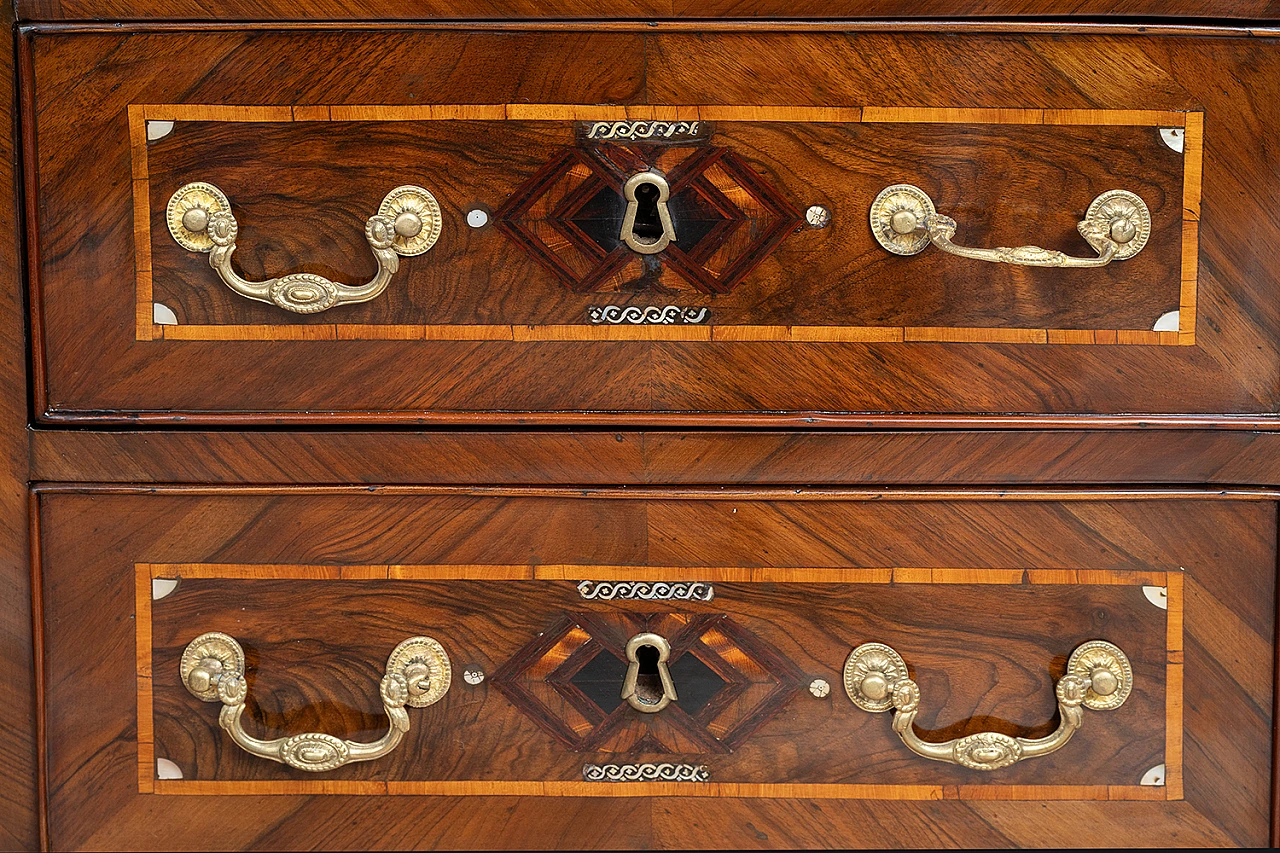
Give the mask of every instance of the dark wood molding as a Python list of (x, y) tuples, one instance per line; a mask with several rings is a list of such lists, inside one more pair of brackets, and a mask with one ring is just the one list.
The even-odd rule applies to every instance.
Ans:
[(1280, 434), (1242, 431), (1128, 430), (873, 432), (815, 432), (749, 431), (729, 433), (689, 430), (380, 431), (75, 431), (38, 429), (30, 432), (32, 479), (49, 482), (263, 484), (539, 485), (624, 486), (653, 485), (875, 485), (1100, 486), (1113, 483), (1280, 486)]
[(5, 367), (0, 373), (0, 599), (5, 605), (0, 610), (0, 733), (6, 745), (4, 762), (0, 762), (0, 849), (29, 850), (45, 844), (38, 815), (44, 801), (37, 783), (36, 743), (38, 719), (35, 705), (40, 691), (33, 674), (31, 559), (29, 555), (27, 426), (29, 407), (21, 240), (19, 170), (14, 141), (20, 137), (16, 103), (12, 6), (6, 6), (0, 16), (0, 27), (11, 33), (0, 53), (0, 127), (7, 129), (0, 141), (0, 259), (0, 363)]
[(1188, 500), (1263, 502), (1280, 500), (1280, 490), (1257, 488), (1138, 487), (1082, 488), (882, 488), (674, 487), (662, 486), (625, 488), (507, 487), (370, 485), (366, 486), (329, 486), (285, 485), (263, 486), (174, 484), (32, 483), (35, 494), (92, 494), (117, 495), (164, 494), (199, 496), (221, 495), (268, 496), (377, 494), (397, 496), (430, 496), (453, 495), (494, 497), (549, 498), (637, 501), (660, 499), (671, 500), (732, 501), (748, 500), (831, 501), (936, 501), (1057, 502), (1111, 500), (1183, 501)]
[[(113, 9), (110, 15), (74, 14), (59, 8), (65, 0), (18, 0), (19, 24), (25, 29), (92, 32), (186, 30), (345, 29), (598, 30), (645, 32), (693, 31), (706, 32), (759, 31), (1045, 33), (1086, 32), (1123, 35), (1266, 36), (1277, 29), (1280, 11), (1265, 0), (1252, 0), (1249, 11), (1233, 0), (1217, 0), (1203, 4), (1199, 13), (1180, 15), (1173, 4), (1144, 0), (1145, 6), (1128, 3), (1121, 16), (1104, 7), (1079, 12), (1079, 3), (1037, 10), (1031, 15), (1006, 0), (987, 3), (991, 10), (977, 13), (950, 2), (928, 15), (919, 3), (900, 2), (877, 5), (873, 14), (861, 14), (851, 5), (822, 4), (811, 15), (785, 0), (761, 0), (756, 10), (724, 10), (721, 15), (713, 4), (702, 4), (695, 15), (623, 4), (576, 14), (567, 11), (573, 0), (552, 4), (529, 4), (526, 12), (490, 12), (461, 5), (433, 16), (430, 4), (415, 6), (403, 18), (404, 7), (387, 7), (381, 10), (331, 9), (300, 19), (298, 7), (291, 7), (288, 14), (273, 14), (261, 4), (251, 7), (243, 0), (215, 9), (201, 7), (188, 13), (180, 8), (184, 0), (137, 0), (132, 10)], [(375, 6), (379, 0), (366, 0), (366, 5)]]

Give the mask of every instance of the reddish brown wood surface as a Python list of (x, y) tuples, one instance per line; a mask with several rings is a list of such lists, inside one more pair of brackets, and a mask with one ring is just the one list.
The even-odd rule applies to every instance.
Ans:
[(239, 0), (212, 8), (190, 0), (22, 0), (17, 7), (22, 19), (212, 19), (225, 20), (374, 19), (397, 20), (452, 19), (527, 19), (550, 18), (608, 19), (809, 18), (945, 18), (966, 16), (1043, 17), (1159, 16), (1166, 18), (1210, 18), (1273, 19), (1280, 16), (1280, 8), (1271, 0), (1178, 0), (1174, 2), (1097, 0), (1082, 3), (1035, 0), (968, 0), (962, 3), (928, 0), (924, 2), (848, 0), (832, 3), (815, 0), (768, 0), (693, 2), (689, 0), (642, 0), (608, 3), (589, 0), (558, 0), (536, 3), (525, 0), (429, 0), (410, 9), (377, 0), (341, 3), (330, 0), (309, 0), (303, 7), (274, 0), (252, 4)]
[[(29, 461), (23, 447), (28, 416), (22, 271), (19, 246), (21, 232), (17, 190), (14, 70), (13, 44), (6, 39), (0, 49), (0, 192), (0, 304), (0, 736), (6, 744), (6, 759), (0, 763), (0, 850), (34, 849), (41, 841), (37, 826), (38, 794), (35, 757), (35, 693), (33, 680), (30, 565), (27, 548), (27, 485)], [(12, 11), (7, 7), (0, 17), (0, 28), (12, 26)]]
[[(358, 741), (376, 740), (387, 728), (375, 693), (391, 648), (411, 634), (440, 639), (456, 665), (482, 666), (487, 686), (474, 690), (460, 680), (433, 710), (410, 714), (413, 735), (384, 761), (352, 765), (324, 776), (324, 781), (580, 782), (584, 763), (681, 760), (708, 765), (712, 783), (761, 783), (776, 796), (781, 784), (815, 785), (814, 796), (851, 796), (832, 785), (881, 785), (871, 798), (893, 798), (892, 785), (931, 786), (980, 784), (1066, 786), (1063, 798), (1093, 799), (1096, 786), (1118, 786), (1115, 798), (1153, 793), (1131, 790), (1147, 769), (1165, 761), (1166, 614), (1146, 601), (1137, 578), (1125, 584), (988, 584), (978, 569), (969, 584), (807, 583), (716, 583), (713, 602), (583, 602), (574, 586), (601, 573), (584, 566), (562, 581), (478, 581), (272, 580), (267, 566), (262, 579), (183, 579), (177, 592), (151, 605), (155, 756), (172, 760), (195, 781), (301, 781), (297, 771), (225, 748), (214, 705), (199, 702), (173, 677), (186, 644), (208, 629), (235, 634), (253, 661), (247, 728), (259, 738), (323, 731)], [(863, 641), (887, 642), (912, 663), (925, 698), (918, 726), (936, 742), (992, 729), (1012, 736), (1043, 737), (1055, 728), (1053, 688), (1071, 649), (1096, 635), (1114, 638), (1135, 666), (1135, 689), (1122, 714), (1091, 715), (1073, 747), (989, 778), (952, 766), (906, 761), (886, 718), (857, 710), (839, 691), (840, 667), (851, 649)], [(644, 716), (621, 702), (623, 647), (631, 635), (655, 632), (673, 641), (672, 672), (680, 698), (669, 711)], [(547, 674), (566, 650), (591, 656), (603, 642), (617, 676), (609, 702), (582, 699), (569, 675)], [(697, 703), (699, 683), (683, 678), (686, 654), (726, 673), (725, 684), (708, 703)], [(835, 685), (831, 701), (816, 701), (806, 689), (815, 676)], [(560, 642), (570, 630), (586, 632), (590, 644)], [(858, 750), (831, 749), (831, 745), (857, 743)], [(159, 573), (183, 575), (179, 566)]]
[[(54, 846), (440, 846), (850, 846), (862, 842), (858, 827), (875, 826), (877, 846), (946, 837), (945, 844), (1043, 844), (1069, 830), (1075, 844), (1115, 843), (1114, 826), (1141, 827), (1145, 843), (1263, 843), (1268, 825), (1276, 510), (1264, 495), (1062, 493), (1056, 500), (1032, 493), (995, 495), (860, 493), (796, 500), (793, 491), (631, 498), (625, 493), (432, 494), (413, 490), (311, 494), (274, 491), (49, 494), (41, 500)], [(1185, 573), (1184, 802), (1035, 802), (682, 799), (558, 799), (554, 808), (522, 798), (393, 798), (329, 795), (220, 798), (210, 794), (137, 793), (136, 562), (293, 563), (328, 566), (582, 565), (705, 567), (948, 567), (960, 570), (1053, 570), (1067, 583), (1085, 582), (1091, 570)], [(320, 704), (306, 721), (359, 732), (376, 710), (359, 677), (381, 654), (319, 668), (314, 685), (296, 681), (296, 666), (270, 667), (305, 649), (288, 634), (289, 619), (266, 604), (279, 594), (319, 620), (331, 618), (289, 589), (356, 589), (343, 581), (191, 581), (171, 602), (185, 614), (203, 589), (215, 598), (238, 589), (244, 628), (263, 638), (258, 663), (267, 709), (299, 707), (288, 696), (349, 695), (351, 712)], [(370, 643), (395, 627), (396, 604), (378, 609), (360, 593), (339, 609), (356, 621), (321, 632), (334, 648)], [(1072, 612), (1060, 604), (985, 613), (986, 629), (1003, 624), (1018, 638), (1036, 633), (1015, 626)], [(981, 691), (966, 681), (952, 686), (946, 726), (967, 720)], [(209, 706), (196, 706), (207, 726), (195, 748), (226, 761)], [(381, 581), (383, 592), (427, 588), (464, 607), (449, 583)], [(1015, 704), (993, 716), (1043, 721), (1045, 707)], [(166, 622), (169, 633), (205, 631), (194, 611)], [(907, 585), (911, 589), (963, 601), (971, 587)], [(164, 662), (149, 674), (159, 696), (182, 697), (163, 682)], [(1106, 630), (1110, 605), (1084, 618), (1091, 631)], [(1048, 594), (1014, 582), (1008, 602)], [(94, 714), (84, 714), (84, 682), (94, 671)], [(405, 603), (433, 620), (426, 598), (413, 595)], [(910, 632), (924, 660), (936, 646)], [(813, 814), (821, 815), (824, 833), (812, 829)], [(265, 599), (242, 594), (256, 583)], [(789, 654), (808, 654), (786, 640)]]
[[(957, 39), (926, 35), (834, 34), (436, 33), (377, 34), (235, 33), (175, 34), (160, 35), (35, 35), (36, 134), (40, 153), (42, 350), (49, 383), (40, 405), (50, 418), (110, 419), (113, 409), (164, 420), (225, 421), (270, 411), (304, 421), (468, 420), (485, 411), (512, 423), (523, 413), (598, 423), (717, 414), (823, 412), (1201, 414), (1272, 413), (1280, 357), (1271, 345), (1280, 318), (1259, 284), (1280, 249), (1280, 228), (1229, 214), (1243, 198), (1261, 198), (1276, 177), (1250, 138), (1269, 121), (1280, 58), (1261, 40), (1009, 35)], [(1031, 344), (684, 342), (134, 340), (129, 332), (137, 310), (119, 285), (133, 276), (126, 106), (141, 103), (266, 105), (471, 103), (758, 104), (769, 106), (1016, 106), (1037, 109), (1205, 109), (1204, 195), (1200, 207), (1196, 345), (1182, 347)], [(263, 69), (271, 56), (299, 52), (344, 69), (341, 87)], [(401, 92), (369, 87), (388, 44), (409, 86)], [(1137, 86), (1103, 80), (1092, 70), (1120, 63), (1142, 69)], [(925, 63), (938, 70), (928, 76), (884, 74), (875, 69)], [(914, 259), (884, 260), (889, 277), (911, 279)], [(1074, 316), (1106, 311), (1079, 293)], [(96, 67), (88, 83), (65, 69)], [(490, 74), (489, 58), (500, 55), (506, 73)], [(465, 65), (442, 61), (461, 52), (473, 58)], [(204, 268), (215, 299), (228, 298)], [(301, 258), (303, 250), (286, 248), (279, 259)], [(201, 257), (189, 257), (193, 277), (204, 266)]]
[[(799, 120), (765, 123), (718, 121), (709, 146), (586, 145), (578, 152), (573, 121), (179, 121), (173, 133), (145, 146), (148, 192), (133, 199), (150, 210), (150, 298), (174, 310), (178, 328), (213, 325), (210, 335), (239, 326), (334, 327), (349, 338), (390, 336), (393, 325), (396, 334), (499, 334), (505, 327), (533, 326), (539, 338), (568, 340), (592, 332), (620, 335), (629, 329), (589, 326), (588, 308), (603, 306), (708, 308), (710, 321), (635, 334), (687, 335), (689, 340), (786, 333), (791, 326), (838, 339), (843, 330), (892, 332), (905, 327), (1148, 331), (1159, 316), (1180, 306), (1184, 158), (1166, 147), (1152, 126), (820, 122)], [(385, 296), (364, 304), (296, 317), (237, 295), (217, 281), (204, 258), (177, 245), (166, 226), (166, 205), (177, 188), (198, 178), (227, 192), (240, 224), (239, 273), (253, 281), (294, 269), (352, 282), (369, 280), (376, 269), (361, 226), (388, 189), (418, 182), (431, 190), (444, 210), (444, 235), (431, 253), (405, 261)], [(1150, 200), (1154, 225), (1149, 248), (1130, 261), (1100, 270), (1030, 271), (1009, 265), (959, 264), (938, 250), (896, 264), (877, 246), (865, 220), (868, 200), (891, 182), (918, 184), (964, 224), (963, 240), (982, 246), (1037, 241), (1062, 251), (1089, 254), (1075, 227), (1083, 204), (1110, 188), (1124, 187)], [(617, 238), (623, 207), (621, 180), (652, 167), (668, 175), (675, 187), (670, 205), (679, 240), (652, 273)], [(731, 223), (742, 197), (734, 172), (751, 175), (763, 197), (777, 197), (779, 231), (770, 245), (764, 223), (701, 235), (703, 220)], [(593, 207), (572, 218), (582, 243), (599, 255), (571, 247), (547, 222), (549, 211), (583, 186)], [(581, 184), (554, 187), (505, 212), (546, 162), (553, 178), (572, 169), (590, 172)], [(722, 281), (702, 271), (723, 246), (744, 271)], [(819, 202), (833, 212), (832, 224), (821, 230), (802, 227), (800, 209)], [(707, 214), (688, 201), (722, 185), (727, 212)], [(464, 214), (479, 202), (492, 210), (495, 227), (471, 229)], [(536, 262), (549, 239), (561, 247), (547, 263), (558, 275)], [(298, 194), (298, 187), (324, 187), (323, 193)], [(582, 231), (603, 232), (598, 244)], [(1090, 152), (1113, 151), (1104, 162)]]
[(48, 482), (288, 484), (559, 485), (627, 486), (646, 485), (1097, 485), (1130, 483), (1165, 484), (1280, 485), (1280, 434), (1242, 431), (1122, 430), (883, 432), (657, 431), (357, 432), (60, 431), (44, 429), (31, 432), (31, 478)]

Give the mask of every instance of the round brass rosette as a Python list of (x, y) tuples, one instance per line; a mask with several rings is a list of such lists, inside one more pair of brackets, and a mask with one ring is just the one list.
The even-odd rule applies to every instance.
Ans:
[(245, 657), (242, 647), (235, 639), (221, 632), (210, 632), (201, 635), (191, 641), (185, 649), (180, 661), (180, 675), (183, 683), (193, 695), (205, 702), (219, 702), (218, 685), (223, 676), (241, 676), (245, 669)]
[(441, 210), (435, 197), (424, 188), (405, 184), (390, 191), (380, 205), (378, 213), (393, 222), (395, 237), (392, 247), (396, 253), (402, 256), (415, 256), (425, 253), (433, 247), (441, 234), (442, 226)]
[(861, 709), (872, 712), (883, 712), (894, 708), (893, 688), (898, 683), (908, 678), (908, 670), (902, 657), (892, 647), (879, 643), (866, 643), (855, 648), (846, 660), (843, 671), (843, 684), (849, 698)]
[(889, 252), (904, 256), (918, 254), (931, 244), (930, 236), (924, 226), (925, 216), (936, 213), (934, 204), (928, 195), (914, 185), (898, 184), (887, 187), (879, 193), (873, 201), (870, 210), (870, 225), (877, 242)]
[(450, 659), (440, 643), (430, 637), (414, 637), (399, 644), (390, 655), (386, 670), (388, 675), (401, 674), (406, 678), (408, 689), (407, 705), (418, 708), (429, 706), (440, 700), (448, 691), (451, 683), (452, 671)]
[(170, 233), (178, 243), (188, 250), (207, 253), (215, 245), (206, 230), (209, 219), (214, 213), (231, 211), (229, 199), (218, 187), (206, 182), (193, 182), (180, 187), (169, 200), (166, 211), (166, 220)]
[(1127, 656), (1116, 646), (1105, 641), (1093, 640), (1082, 644), (1073, 651), (1067, 663), (1067, 673), (1088, 680), (1091, 685), (1085, 693), (1083, 701), (1084, 706), (1093, 710), (1112, 710), (1120, 707), (1132, 692), (1133, 672)]
[(1104, 192), (1091, 203), (1086, 212), (1085, 221), (1099, 221), (1118, 246), (1114, 260), (1123, 260), (1133, 257), (1146, 245), (1150, 236), (1152, 224), (1149, 209), (1140, 197), (1126, 190), (1115, 189)]

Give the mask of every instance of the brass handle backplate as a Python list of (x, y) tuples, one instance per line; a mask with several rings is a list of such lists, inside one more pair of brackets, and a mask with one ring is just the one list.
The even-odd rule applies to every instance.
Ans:
[(169, 200), (166, 216), (170, 233), (179, 244), (191, 251), (208, 253), (210, 265), (230, 289), (243, 296), (301, 314), (317, 313), (338, 305), (365, 302), (380, 296), (398, 269), (399, 257), (423, 254), (435, 244), (442, 229), (441, 209), (432, 194), (421, 187), (405, 185), (392, 190), (384, 198), (377, 213), (366, 221), (365, 235), (379, 267), (373, 279), (364, 285), (346, 285), (312, 273), (295, 273), (259, 282), (246, 281), (232, 270), (231, 258), (236, 249), (238, 225), (226, 195), (212, 183), (194, 182), (180, 187)]
[(1034, 246), (979, 248), (960, 246), (951, 242), (958, 226), (954, 219), (938, 213), (931, 198), (919, 188), (907, 183), (885, 187), (871, 204), (870, 221), (875, 240), (887, 251), (901, 255), (914, 255), (933, 245), (953, 255), (991, 262), (1040, 267), (1085, 268), (1105, 266), (1114, 260), (1124, 260), (1135, 256), (1147, 243), (1151, 230), (1151, 216), (1146, 204), (1134, 193), (1117, 189), (1102, 193), (1091, 203), (1076, 229), (1097, 253), (1097, 257), (1073, 257), (1058, 251)]
[(253, 755), (285, 764), (300, 770), (315, 772), (332, 770), (349, 763), (373, 760), (385, 756), (399, 744), (410, 725), (405, 706), (424, 707), (439, 701), (449, 690), (451, 679), (451, 663), (441, 644), (428, 637), (413, 637), (399, 644), (390, 655), (380, 687), (381, 699), (390, 721), (389, 733), (374, 743), (350, 742), (324, 733), (307, 733), (270, 740), (256, 739), (243, 730), (241, 719), (248, 695), (243, 648), (235, 639), (224, 633), (210, 632), (196, 638), (188, 644), (181, 658), (180, 672), (183, 683), (192, 694), (204, 702), (222, 702), (219, 724), (241, 748)]
[(1058, 680), (1055, 690), (1060, 718), (1059, 726), (1051, 735), (1036, 739), (1009, 736), (994, 732), (982, 732), (942, 743), (926, 742), (917, 736), (912, 726), (921, 702), (919, 686), (908, 675), (906, 664), (895, 650), (881, 643), (866, 643), (855, 648), (845, 663), (843, 677), (846, 693), (857, 706), (872, 713), (893, 710), (893, 729), (911, 751), (926, 758), (956, 764), (975, 770), (997, 770), (1024, 759), (1046, 755), (1063, 747), (1082, 724), (1082, 705), (1093, 710), (1112, 710), (1121, 706), (1132, 691), (1133, 677), (1131, 665), (1124, 653), (1112, 643), (1094, 639), (1077, 647), (1068, 660), (1066, 674)]

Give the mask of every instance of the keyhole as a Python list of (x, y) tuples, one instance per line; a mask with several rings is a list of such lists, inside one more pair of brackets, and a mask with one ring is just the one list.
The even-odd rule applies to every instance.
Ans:
[(630, 662), (624, 682), (621, 697), (635, 709), (643, 713), (658, 713), (670, 703), (677, 700), (676, 690), (667, 663), (671, 650), (668, 641), (659, 635), (651, 633), (642, 633), (631, 638), (626, 645), (626, 656)]
[(657, 204), (660, 194), (658, 187), (651, 183), (643, 183), (636, 187), (635, 194), (637, 202), (637, 209), (632, 231), (637, 238), (649, 241), (655, 241), (662, 236), (664, 230), (660, 218)]
[(641, 645), (637, 650), (638, 672), (636, 684), (636, 698), (645, 705), (656, 705), (661, 701), (664, 695), (664, 690), (658, 668), (658, 663), (660, 655), (658, 649), (650, 645)]
[(653, 170), (632, 175), (623, 186), (623, 195), (627, 203), (619, 238), (631, 250), (644, 255), (653, 255), (662, 251), (677, 238), (667, 203), (671, 190), (665, 178)]

